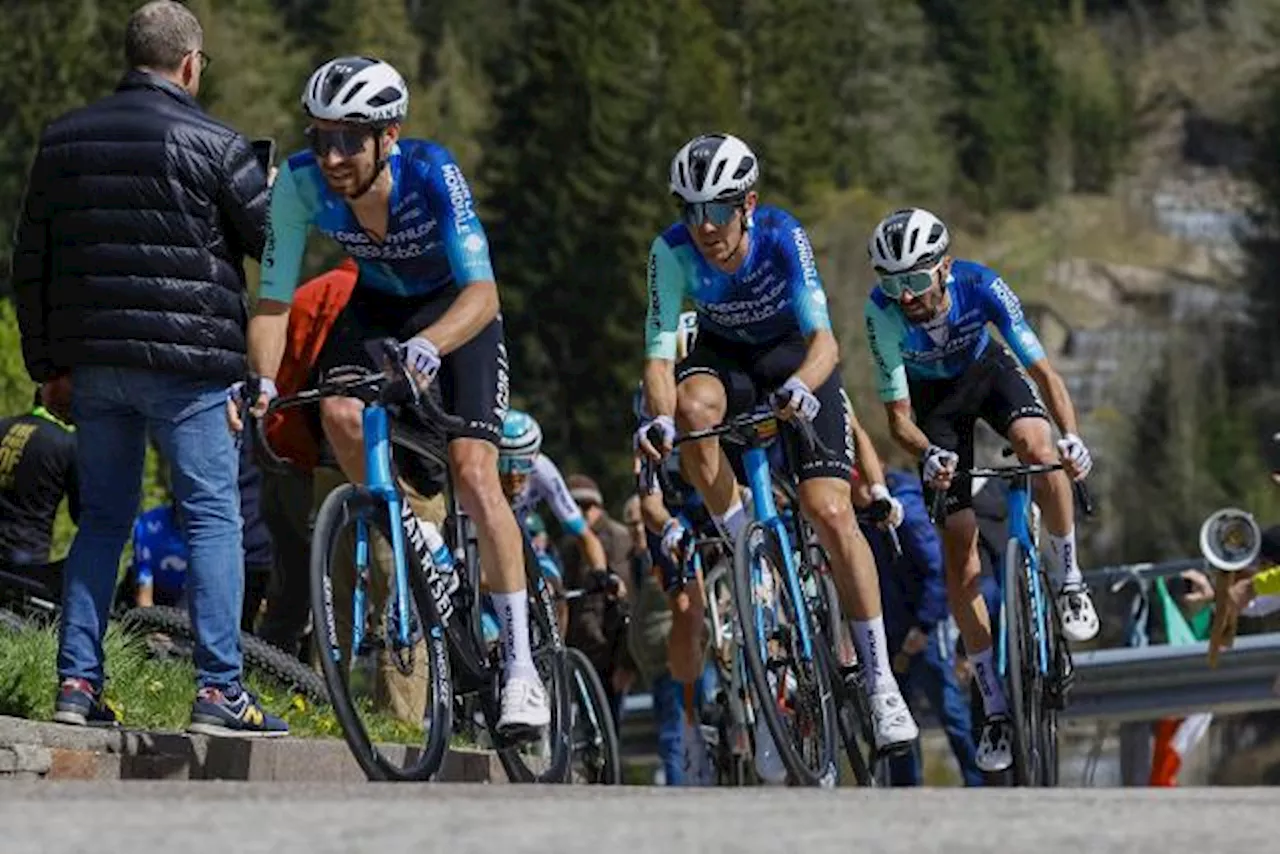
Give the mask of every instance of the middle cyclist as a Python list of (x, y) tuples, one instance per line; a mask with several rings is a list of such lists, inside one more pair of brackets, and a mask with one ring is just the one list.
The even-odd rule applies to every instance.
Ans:
[[(859, 658), (865, 665), (877, 749), (884, 751), (906, 746), (919, 734), (891, 671), (874, 558), (855, 521), (850, 484), (854, 455), (848, 418), (851, 408), (838, 371), (838, 345), (830, 326), (825, 295), (807, 235), (795, 217), (780, 208), (759, 205), (754, 187), (759, 173), (757, 158), (742, 140), (724, 133), (694, 137), (676, 153), (670, 168), (670, 189), (682, 204), (681, 219), (653, 240), (648, 266), (648, 313), (646, 322), (645, 411), (655, 416), (636, 432), (639, 450), (656, 460), (670, 452), (678, 423), (682, 431), (704, 430), (770, 399), (784, 421), (807, 420), (829, 452), (799, 447), (799, 500), (828, 554), (844, 611), (850, 616)], [(680, 469), (701, 495), (718, 527), (732, 540), (748, 521), (734, 474), (716, 438), (684, 444)], [(697, 309), (699, 333), (688, 357), (675, 366), (679, 316), (686, 295)], [(660, 447), (653, 447), (645, 434), (655, 424), (664, 434)]]

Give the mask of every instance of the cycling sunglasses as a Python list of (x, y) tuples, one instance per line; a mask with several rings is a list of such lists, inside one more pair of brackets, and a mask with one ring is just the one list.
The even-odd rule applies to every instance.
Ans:
[(527, 475), (532, 472), (534, 462), (532, 458), (510, 457), (504, 457), (500, 456), (498, 462), (498, 470), (500, 475)]
[(305, 132), (312, 150), (318, 158), (327, 157), (332, 150), (336, 150), (343, 157), (351, 157), (361, 152), (373, 134), (373, 130), (366, 128), (349, 128), (327, 129), (308, 127)]
[(933, 267), (926, 270), (913, 271), (882, 276), (879, 281), (880, 288), (887, 296), (893, 299), (899, 299), (905, 294), (916, 296), (925, 292), (933, 286), (935, 273), (940, 269), (941, 262)]
[(742, 204), (741, 200), (714, 202), (685, 203), (682, 208), (681, 216), (684, 223), (691, 228), (696, 228), (707, 222), (718, 228), (724, 227), (732, 221), (735, 214)]

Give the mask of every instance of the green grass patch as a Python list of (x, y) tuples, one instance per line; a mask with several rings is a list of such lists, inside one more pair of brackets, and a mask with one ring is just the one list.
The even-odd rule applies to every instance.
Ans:
[[(150, 656), (145, 642), (140, 636), (127, 634), (112, 623), (105, 639), (108, 675), (106, 698), (129, 729), (179, 731), (187, 727), (194, 695), (194, 668), (189, 660), (161, 660)], [(16, 633), (0, 632), (0, 714), (46, 721), (52, 718), (55, 692), (57, 640), (55, 627)], [(329, 707), (311, 702), (276, 683), (250, 672), (246, 681), (268, 711), (285, 717), (294, 736), (342, 738), (341, 728)], [(366, 706), (361, 714), (375, 742), (417, 744), (421, 741), (421, 727), (384, 715), (370, 713)]]

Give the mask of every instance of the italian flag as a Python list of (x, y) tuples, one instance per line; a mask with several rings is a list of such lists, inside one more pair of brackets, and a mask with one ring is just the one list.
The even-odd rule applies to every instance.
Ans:
[[(1177, 785), (1177, 776), (1184, 760), (1207, 733), (1214, 716), (1210, 711), (1181, 718), (1168, 718), (1157, 721), (1153, 728), (1153, 748), (1149, 785), (1155, 787), (1172, 787)], [(1196, 628), (1187, 622), (1168, 591), (1163, 578), (1158, 578), (1156, 585), (1165, 621), (1168, 644), (1183, 645), (1202, 640), (1208, 635), (1211, 612), (1207, 609), (1195, 618)]]

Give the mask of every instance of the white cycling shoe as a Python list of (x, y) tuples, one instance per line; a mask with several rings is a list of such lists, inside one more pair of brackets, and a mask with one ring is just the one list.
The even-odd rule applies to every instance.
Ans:
[(1012, 764), (1012, 725), (1008, 716), (1004, 714), (989, 715), (983, 725), (976, 750), (975, 763), (980, 770), (989, 773), (997, 773), (1007, 770)]
[(540, 731), (550, 724), (550, 711), (544, 686), (539, 680), (512, 675), (508, 678), (501, 691), (501, 712), (497, 727), (499, 734), (506, 738), (521, 741), (535, 741)]
[(900, 691), (896, 687), (871, 694), (869, 698), (876, 749), (878, 753), (892, 753), (905, 749), (919, 737), (919, 729)]
[(1085, 642), (1093, 639), (1099, 634), (1100, 622), (1088, 589), (1083, 583), (1065, 584), (1056, 598), (1064, 635), (1070, 642)]

